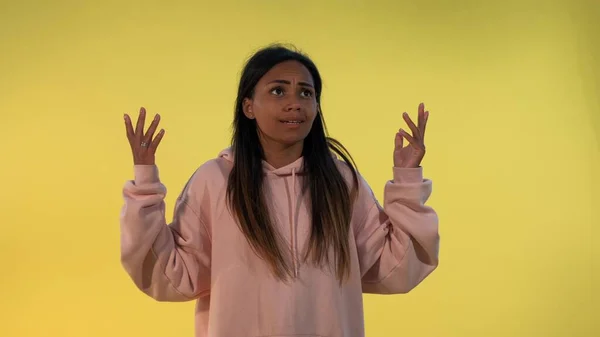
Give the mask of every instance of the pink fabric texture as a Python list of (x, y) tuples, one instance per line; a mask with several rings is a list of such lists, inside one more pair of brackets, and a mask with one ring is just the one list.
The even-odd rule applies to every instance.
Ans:
[[(422, 168), (391, 168), (391, 178), (385, 185), (383, 206), (379, 204), (365, 179), (360, 174), (358, 196), (354, 204), (350, 231), (351, 277), (341, 287), (332, 270), (302, 262), (310, 233), (309, 193), (301, 194), (303, 158), (277, 170), (264, 161), (265, 187), (270, 213), (289, 253), (295, 277), (288, 282), (277, 281), (264, 261), (255, 254), (239, 229), (226, 203), (227, 180), (233, 164), (231, 149), (225, 149), (217, 157), (206, 162), (196, 170), (177, 199), (172, 221), (167, 223), (165, 217), (166, 188), (160, 181), (158, 168), (153, 165), (134, 165), (134, 179), (126, 182), (123, 191), (125, 201), (121, 214), (121, 259), (123, 267), (140, 290), (158, 301), (196, 301), (195, 328), (197, 337), (252, 337), (283, 336), (364, 337), (363, 293), (386, 294), (406, 293), (421, 283), (438, 265), (439, 244), (438, 219), (436, 212), (426, 204), (432, 190), (432, 181), (423, 178)], [(352, 184), (351, 174), (345, 163), (336, 159), (344, 176)]]

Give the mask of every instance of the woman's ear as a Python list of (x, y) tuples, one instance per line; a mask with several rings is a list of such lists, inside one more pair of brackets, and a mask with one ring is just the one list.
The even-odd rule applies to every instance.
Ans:
[(255, 117), (252, 110), (252, 100), (248, 98), (245, 98), (242, 105), (243, 107), (243, 112), (246, 117), (250, 119), (254, 119)]

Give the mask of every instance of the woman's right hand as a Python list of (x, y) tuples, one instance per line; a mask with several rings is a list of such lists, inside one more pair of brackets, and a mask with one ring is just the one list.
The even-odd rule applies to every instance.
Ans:
[(146, 133), (144, 135), (144, 126), (146, 114), (145, 108), (142, 107), (140, 110), (135, 130), (133, 128), (131, 120), (128, 114), (124, 115), (126, 131), (131, 148), (135, 165), (155, 165), (155, 152), (165, 132), (162, 128), (155, 137), (154, 134), (160, 120), (160, 115), (156, 114)]

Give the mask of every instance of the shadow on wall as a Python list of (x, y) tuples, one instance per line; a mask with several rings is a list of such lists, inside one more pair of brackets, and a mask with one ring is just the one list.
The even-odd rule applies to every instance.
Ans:
[(573, 2), (577, 12), (575, 16), (581, 19), (578, 23), (580, 38), (579, 40), (580, 74), (582, 78), (585, 98), (590, 102), (590, 120), (597, 146), (595, 150), (600, 151), (600, 22), (600, 1), (588, 1)]

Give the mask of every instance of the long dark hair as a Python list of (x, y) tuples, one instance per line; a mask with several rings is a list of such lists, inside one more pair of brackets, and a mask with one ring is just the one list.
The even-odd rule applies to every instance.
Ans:
[[(233, 126), (232, 149), (234, 153), (234, 165), (229, 177), (227, 192), (229, 205), (237, 218), (239, 227), (256, 253), (268, 263), (276, 276), (283, 280), (292, 275), (291, 269), (279, 244), (279, 236), (270, 217), (263, 193), (264, 173), (262, 163), (264, 155), (258, 136), (256, 121), (245, 116), (243, 112), (243, 103), (244, 99), (253, 97), (256, 84), (272, 67), (284, 61), (295, 60), (304, 65), (312, 75), (317, 103), (321, 106), (322, 79), (317, 68), (309, 57), (300, 52), (281, 45), (272, 45), (256, 52), (247, 62), (241, 75), (235, 107)], [(358, 186), (356, 167), (351, 156), (341, 143), (327, 136), (326, 126), (322, 116), (322, 110), (319, 110), (309, 133), (305, 139), (303, 148), (305, 185), (310, 191), (312, 222), (309, 244), (304, 260), (312, 256), (312, 262), (320, 266), (330, 263), (330, 248), (332, 251), (336, 275), (340, 283), (350, 275), (349, 228), (356, 189), (348, 186), (332, 155), (332, 151), (340, 157), (348, 166), (353, 176), (354, 186)]]

